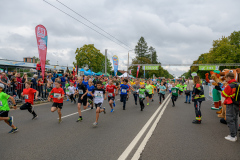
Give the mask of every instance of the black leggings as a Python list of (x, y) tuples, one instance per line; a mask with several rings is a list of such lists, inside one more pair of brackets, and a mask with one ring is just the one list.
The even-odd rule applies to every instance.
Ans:
[(144, 98), (139, 98), (140, 107), (143, 108), (144, 108), (144, 103), (142, 102), (146, 99)]
[(138, 94), (136, 93), (134, 94), (133, 94), (135, 102), (136, 104), (137, 102)]
[(75, 97), (76, 99), (76, 95), (74, 98), (72, 93), (69, 97), (70, 97), (71, 101), (72, 101), (76, 102)]
[(160, 103), (163, 97), (163, 101), (165, 98), (165, 94), (160, 93), (159, 96)]
[(31, 103), (28, 103), (28, 102), (24, 104), (20, 107), (20, 110), (27, 110), (32, 114), (34, 115), (32, 116), (36, 116), (36, 114), (32, 109)]

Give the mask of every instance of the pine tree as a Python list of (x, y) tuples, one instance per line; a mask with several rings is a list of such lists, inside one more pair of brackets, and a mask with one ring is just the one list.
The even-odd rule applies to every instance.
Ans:
[(140, 58), (150, 58), (150, 55), (148, 53), (148, 47), (146, 42), (144, 38), (145, 37), (141, 37), (138, 42), (136, 46), (135, 47), (135, 53), (137, 56), (135, 57)]
[(151, 58), (151, 63), (153, 64), (157, 64), (158, 62), (157, 56), (157, 52), (156, 51), (154, 47), (153, 49), (152, 45), (149, 49), (149, 51)]

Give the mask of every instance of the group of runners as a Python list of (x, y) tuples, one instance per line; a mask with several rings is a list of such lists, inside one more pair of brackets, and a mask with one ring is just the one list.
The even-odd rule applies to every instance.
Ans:
[[(70, 82), (65, 85), (65, 89), (61, 87), (61, 81), (57, 79), (55, 80), (54, 85), (55, 87), (49, 90), (48, 100), (53, 102), (51, 109), (51, 112), (58, 112), (59, 119), (58, 123), (62, 123), (62, 112), (64, 97), (67, 96), (67, 101), (71, 100), (71, 103), (77, 104), (78, 112), (78, 117), (76, 122), (79, 122), (83, 120), (81, 108), (85, 109), (89, 108), (93, 109), (95, 106), (96, 110), (96, 118), (92, 126), (97, 126), (99, 119), (99, 115), (102, 111), (106, 115), (106, 107), (103, 107), (104, 100), (108, 100), (108, 104), (112, 110), (109, 112), (113, 113), (116, 105), (115, 101), (118, 94), (120, 94), (120, 100), (123, 104), (123, 110), (126, 110), (126, 103), (130, 95), (133, 94), (135, 105), (140, 104), (140, 110), (143, 111), (145, 107), (145, 98), (147, 102), (148, 107), (153, 100), (154, 93), (159, 96), (159, 103), (160, 105), (165, 98), (166, 91), (172, 94), (172, 99), (173, 107), (175, 106), (175, 102), (180, 94), (181, 95), (183, 91), (186, 87), (183, 82), (178, 82), (174, 83), (174, 81), (163, 79), (159, 80), (149, 79), (122, 79), (115, 77), (112, 79), (103, 80), (89, 79), (86, 77), (78, 77), (75, 82)], [(8, 115), (10, 109), (8, 105), (8, 99), (11, 99), (14, 105), (14, 109), (16, 109), (16, 104), (13, 97), (3, 92), (4, 85), (0, 84), (0, 120), (4, 120), (13, 129), (8, 133), (14, 133), (18, 131), (17, 127), (13, 125), (13, 117)], [(20, 108), (20, 110), (26, 110), (33, 115), (32, 121), (39, 116), (35, 113), (33, 105), (34, 99), (38, 99), (38, 91), (32, 88), (31, 87), (31, 82), (26, 82), (25, 88), (21, 94), (21, 96), (25, 98), (25, 102)]]

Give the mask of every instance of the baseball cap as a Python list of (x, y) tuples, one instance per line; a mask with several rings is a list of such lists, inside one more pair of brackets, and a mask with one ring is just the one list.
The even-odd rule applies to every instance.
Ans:
[(0, 83), (0, 88), (5, 88), (4, 85), (5, 84)]

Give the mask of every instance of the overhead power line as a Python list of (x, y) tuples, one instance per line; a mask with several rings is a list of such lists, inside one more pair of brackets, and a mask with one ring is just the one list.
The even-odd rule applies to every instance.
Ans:
[(132, 48), (130, 47), (123, 42), (118, 39), (106, 31), (95, 24), (80, 14), (69, 7), (60, 1), (59, 0), (55, 0), (58, 2), (62, 5), (69, 9), (70, 10), (84, 19), (99, 29), (113, 38), (119, 42), (123, 44), (129, 48), (130, 49)]
[(96, 32), (101, 35), (113, 42), (126, 49), (129, 50), (129, 48), (127, 48), (124, 46), (118, 43), (105, 35), (99, 32), (93, 28), (82, 22), (76, 18), (65, 12), (57, 7), (50, 3), (45, 0), (43, 0), (43, 1), (51, 6), (56, 9), (60, 11), (68, 16), (82, 24)]

